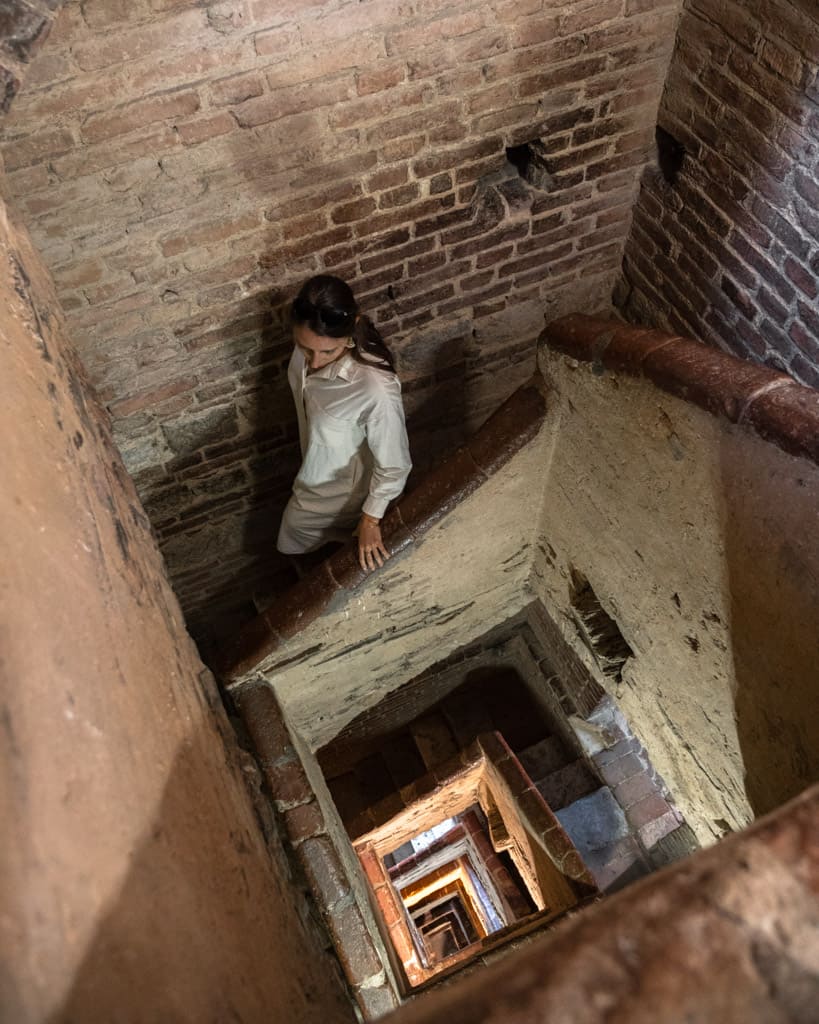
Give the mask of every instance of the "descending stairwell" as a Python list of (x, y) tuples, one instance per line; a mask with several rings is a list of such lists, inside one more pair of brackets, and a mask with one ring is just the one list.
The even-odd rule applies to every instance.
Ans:
[[(815, 478), (815, 418), (804, 391), (762, 370), (736, 372), (729, 358), (682, 339), (571, 318), (557, 330), (555, 349), (565, 349), (568, 358), (544, 351), (546, 413), (532, 401), (522, 422), (534, 443), (520, 446), (508, 477), (485, 475), (492, 462), (479, 441), (399, 506), (392, 523), (399, 557), (370, 581), (358, 574), (347, 550), (333, 556), (240, 635), (224, 657), (225, 682), (240, 698), (244, 689), (275, 687), (308, 766), (315, 751), (333, 800), (324, 803), (323, 781), (297, 779), (296, 763), (273, 760), (269, 782), (289, 821), (297, 851), (322, 848), (336, 871), (339, 845), (331, 821), (339, 813), (351, 839), (417, 803), (419, 786), (436, 789), (444, 766), (476, 735), (502, 733), (531, 782), (526, 795), (549, 806), (602, 892), (610, 892), (693, 851), (698, 843), (611, 697), (627, 712), (704, 840), (741, 828), (748, 809), (741, 785), (742, 743), (759, 737), (748, 732), (748, 708), (733, 703), (748, 695), (758, 663), (745, 659), (739, 693), (733, 685), (737, 638), (755, 651), (766, 631), (738, 632), (737, 591), (718, 586), (724, 566), (723, 525), (714, 514), (724, 496), (709, 475), (696, 479), (698, 502), (685, 501), (692, 471), (712, 468), (723, 448), (750, 468), (767, 459), (781, 485), (792, 490)], [(492, 632), (498, 607), (522, 630), (517, 638), (477, 643), (492, 661), (491, 685), (471, 689), (451, 680), (461, 662), (468, 673), (481, 627)], [(537, 716), (511, 699), (503, 658), (514, 664), (543, 704), (565, 716), (561, 724), (537, 722)], [(547, 467), (542, 522), (526, 532), (533, 519), (514, 474), (532, 472)], [(481, 536), (493, 494), (515, 530), (492, 533), (495, 566), (491, 568), (473, 539)], [(730, 568), (736, 575), (753, 554), (770, 561), (774, 554), (751, 532)], [(362, 970), (356, 994), (362, 1007), (373, 992), (386, 1001), (389, 984)], [(438, 650), (448, 679), (434, 694), (424, 691)], [(778, 656), (761, 645), (760, 671), (774, 671)], [(652, 381), (622, 381), (642, 360)], [(514, 398), (504, 413), (510, 436), (515, 434)], [(489, 821), (490, 833), (501, 851), (508, 839)], [(673, 610), (658, 638), (659, 605)], [(327, 909), (330, 916), (348, 908), (346, 893)], [(658, 882), (643, 880), (639, 891), (661, 892)], [(750, 497), (764, 510), (748, 470)], [(250, 715), (248, 723), (259, 737), (265, 728)], [(480, 484), (486, 501), (467, 501)], [(287, 786), (278, 788), (277, 772), (286, 768)], [(705, 367), (693, 387), (690, 367)], [(788, 422), (775, 419), (785, 402)], [(581, 483), (585, 501), (573, 500)]]

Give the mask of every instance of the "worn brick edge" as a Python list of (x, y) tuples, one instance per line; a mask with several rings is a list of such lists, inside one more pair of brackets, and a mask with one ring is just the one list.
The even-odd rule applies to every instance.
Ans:
[[(402, 499), (383, 519), (382, 532), (389, 550), (395, 554), (412, 546), (433, 526), (476, 490), (537, 435), (546, 415), (545, 384), (539, 374), (535, 375), (504, 402), (468, 442), (426, 475), (416, 488)], [(270, 608), (246, 625), (218, 652), (213, 668), (226, 684), (235, 682), (255, 669), (265, 658), (316, 620), (336, 596), (354, 589), (370, 576), (359, 567), (355, 546), (348, 544), (317, 567), (272, 604)]]
[(763, 439), (776, 445), (785, 452), (819, 464), (819, 391), (798, 383), (788, 375), (725, 353), (694, 340), (663, 332), (579, 314), (573, 314), (551, 321), (540, 335), (539, 345), (591, 364), (595, 368), (647, 378), (664, 391), (697, 405), (712, 414), (752, 429)]
[(275, 807), (282, 817), (289, 844), (302, 869), (316, 904), (326, 925), (351, 992), (365, 1019), (371, 1019), (399, 1006), (400, 998), (388, 978), (355, 899), (344, 865), (331, 838), (320, 806), (293, 741), (277, 698), (271, 686), (262, 679), (243, 686), (236, 696), (236, 702), (249, 735)]

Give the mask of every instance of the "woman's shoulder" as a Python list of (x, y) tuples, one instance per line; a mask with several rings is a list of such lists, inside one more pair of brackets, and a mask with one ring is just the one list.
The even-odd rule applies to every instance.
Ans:
[(360, 360), (355, 360), (356, 377), (364, 393), (376, 400), (380, 397), (385, 397), (393, 395), (400, 395), (401, 388), (399, 379), (396, 373), (388, 369), (383, 368), (375, 364), (366, 363)]

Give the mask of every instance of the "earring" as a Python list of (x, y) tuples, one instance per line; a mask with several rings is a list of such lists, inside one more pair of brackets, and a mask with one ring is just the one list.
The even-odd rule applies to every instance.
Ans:
[(348, 338), (345, 343), (345, 347), (349, 349), (350, 349), (355, 347), (355, 343), (352, 338)]

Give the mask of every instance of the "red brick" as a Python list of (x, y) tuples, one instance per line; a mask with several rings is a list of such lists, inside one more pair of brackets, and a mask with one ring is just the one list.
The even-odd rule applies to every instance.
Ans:
[(405, 65), (401, 62), (389, 65), (378, 67), (371, 71), (361, 71), (356, 76), (356, 87), (359, 95), (364, 96), (391, 88), (401, 83), (406, 76)]
[(447, 261), (447, 257), (445, 253), (441, 251), (432, 252), (408, 262), (407, 268), (409, 276), (412, 277), (444, 265)]
[(287, 242), (295, 239), (299, 239), (322, 232), (328, 228), (328, 224), (326, 212), (320, 211), (285, 221), (281, 224), (283, 241)]
[(784, 271), (789, 280), (798, 287), (801, 292), (811, 299), (815, 298), (817, 294), (817, 284), (816, 277), (793, 259), (789, 256), (784, 263)]
[(400, 1005), (400, 998), (387, 983), (374, 987), (359, 987), (354, 995), (365, 1020), (375, 1020), (385, 1016)]
[(326, 837), (320, 836), (306, 839), (297, 846), (297, 854), (310, 884), (319, 901), (319, 905), (326, 914), (342, 899), (349, 894), (350, 889), (345, 870), (331, 841)]
[(501, 266), (498, 271), (500, 277), (507, 277), (528, 270), (536, 268), (542, 268), (544, 276), (551, 261), (561, 259), (573, 251), (573, 242), (564, 242), (542, 250), (534, 254), (517, 259)]
[(186, 377), (161, 387), (139, 393), (128, 399), (114, 403), (108, 407), (115, 417), (125, 417), (142, 410), (153, 406), (169, 398), (191, 390), (197, 385), (197, 377)]
[(314, 13), (318, 4), (318, 0), (250, 0), (250, 15), (253, 22), (261, 25), (280, 23), (283, 19), (296, 20), (304, 11), (310, 11)]
[(236, 105), (248, 100), (262, 95), (264, 88), (264, 82), (260, 74), (254, 72), (237, 75), (213, 83), (209, 89), (212, 103), (216, 106), (231, 105)]
[(387, 34), (385, 39), (386, 51), (389, 56), (405, 57), (409, 53), (418, 48), (428, 49), (436, 42), (442, 39), (450, 39), (475, 33), (484, 27), (484, 14), (479, 11), (472, 11), (432, 21), (425, 21), (417, 26), (400, 32)]
[(543, 133), (539, 130), (535, 130), (534, 125), (540, 111), (539, 105), (535, 103), (528, 104), (520, 104), (477, 117), (471, 123), (473, 132), (481, 136), (497, 130), (509, 130), (511, 126), (524, 122), (533, 126), (527, 133), (534, 137)]
[[(298, 28), (292, 25), (285, 25), (266, 31), (257, 33), (254, 37), (254, 47), (257, 55), (262, 56), (272, 55), (278, 57), (291, 53), (297, 52), (301, 44), (300, 34)], [(298, 81), (296, 76), (291, 80)]]
[(304, 803), (310, 800), (314, 795), (302, 766), (299, 762), (294, 760), (275, 764), (267, 768), (265, 773), (269, 783), (272, 796), (277, 806), (283, 810), (290, 806)]
[(236, 127), (236, 122), (227, 114), (218, 114), (211, 117), (203, 118), (175, 126), (183, 145), (196, 145), (211, 138), (226, 134)]
[(420, 219), (434, 213), (438, 213), (445, 209), (441, 197), (422, 201), (411, 206), (399, 208), (391, 212), (379, 212), (367, 220), (358, 222), (355, 229), (357, 237), (361, 238), (405, 224), (417, 224)]
[(429, 191), (430, 195), (434, 195), (449, 191), (454, 187), (451, 174), (446, 173), (436, 175), (430, 180), (429, 187)]
[(87, 71), (108, 67), (114, 64), (121, 65), (145, 56), (150, 56), (163, 48), (168, 39), (184, 40), (190, 46), (194, 40), (204, 41), (207, 31), (207, 16), (204, 10), (190, 10), (172, 18), (167, 18), (125, 31), (110, 32), (94, 37), (90, 42), (81, 42), (72, 46), (72, 55), (78, 66)]
[(156, 156), (179, 145), (178, 136), (171, 125), (163, 125), (126, 142), (121, 140), (105, 145), (89, 148), (79, 147), (73, 152), (52, 162), (58, 176), (65, 179), (80, 175), (88, 174), (139, 159), (147, 153)]
[(349, 983), (355, 987), (382, 972), (383, 968), (361, 914), (354, 902), (335, 909), (329, 915), (328, 924), (338, 955)]
[(56, 281), (61, 288), (71, 288), (96, 283), (102, 275), (102, 266), (96, 259), (72, 264), (63, 268), (56, 268), (53, 272)]
[(29, 135), (21, 140), (15, 140), (13, 144), (7, 143), (4, 148), (4, 162), (7, 170), (13, 170), (70, 152), (77, 145), (71, 131), (65, 129), (57, 131)]
[(404, 275), (403, 267), (400, 265), (394, 265), (386, 268), (380, 271), (357, 277), (355, 283), (357, 290), (363, 293), (369, 292), (386, 284), (392, 284), (402, 279)]
[(428, 107), (415, 113), (385, 121), (369, 129), (366, 136), (368, 144), (379, 146), (393, 139), (415, 134), (420, 130), (425, 130), (432, 126), (457, 120), (460, 112), (459, 104), (450, 102)]
[(191, 228), (181, 234), (167, 235), (160, 239), (160, 247), (164, 256), (171, 256), (198, 246), (211, 244), (220, 242), (235, 235), (246, 232), (259, 225), (260, 219), (258, 213), (247, 213), (233, 218), (219, 221), (214, 221)]
[(558, 21), (556, 17), (542, 17), (535, 20), (531, 20), (515, 26), (510, 32), (510, 41), (514, 48), (526, 48), (533, 47), (537, 44), (554, 41), (558, 34)]
[(461, 279), (460, 284), (461, 290), (465, 293), (478, 289), (484, 289), (494, 277), (494, 270), (484, 271), (484, 272), (465, 277)]
[(296, 243), (292, 243), (281, 250), (279, 254), (283, 263), (292, 258), (311, 254), (336, 245), (350, 239), (352, 235), (351, 229), (345, 225), (341, 225), (331, 230), (317, 235), (303, 238)]
[(391, 163), (398, 160), (409, 159), (416, 155), (425, 147), (427, 135), (422, 134), (407, 138), (393, 140), (385, 144), (380, 151), (380, 157), (384, 163)]
[(366, 182), (367, 191), (372, 192), (376, 192), (384, 189), (396, 187), (405, 184), (408, 179), (409, 169), (407, 164), (402, 164), (397, 166), (384, 168), (376, 172), (369, 177)]
[(314, 193), (294, 198), (289, 196), (277, 206), (271, 208), (265, 212), (265, 218), (272, 220), (284, 220), (316, 211), (324, 211), (328, 205), (351, 199), (361, 195), (361, 185), (354, 181), (342, 181), (335, 185), (326, 187)]
[(84, 140), (92, 143), (106, 140), (116, 136), (129, 133), (135, 130), (157, 122), (185, 116), (195, 113), (200, 108), (200, 100), (197, 92), (187, 92), (156, 97), (134, 103), (118, 108), (111, 112), (92, 115), (83, 122), (81, 132)]
[(513, 245), (508, 245), (485, 252), (481, 252), (477, 257), (475, 263), (476, 269), (481, 269), (487, 267), (493, 267), (507, 259), (511, 254), (513, 250)]
[(329, 119), (331, 127), (338, 129), (347, 128), (367, 122), (378, 121), (397, 111), (408, 108), (421, 107), (435, 97), (428, 85), (413, 85), (407, 88), (396, 89), (365, 97), (351, 103), (345, 103), (330, 112)]
[(517, 84), (504, 81), (485, 89), (475, 92), (468, 98), (466, 109), (471, 114), (479, 114), (513, 106), (517, 97)]
[(542, 0), (497, 0), (493, 5), (495, 15), (499, 20), (516, 23), (525, 17), (542, 13)]
[(412, 165), (414, 173), (419, 177), (427, 177), (445, 171), (451, 171), (466, 162), (478, 160), (489, 155), (503, 153), (503, 144), (500, 135), (492, 138), (469, 143), (453, 150), (426, 155), (415, 160)]
[(315, 836), (325, 831), (324, 819), (320, 808), (317, 802), (314, 800), (286, 811), (284, 815), (285, 825), (291, 843), (296, 844)]
[(336, 207), (331, 211), (331, 220), (336, 224), (345, 224), (361, 220), (375, 211), (376, 207), (375, 200), (369, 197), (365, 197)]
[(420, 186), (416, 181), (407, 185), (382, 193), (378, 199), (378, 209), (391, 209), (396, 207), (403, 206), (419, 198), (420, 194)]
[[(330, 76), (344, 70), (354, 70), (372, 65), (383, 56), (383, 43), (379, 38), (367, 36), (339, 42), (326, 48), (313, 48), (301, 51), (301, 44), (297, 31), (293, 30), (293, 38), (283, 32), (282, 39), (292, 50), (300, 51), (289, 56), (286, 61), (280, 61), (267, 71), (267, 80), (271, 89), (303, 83)], [(256, 45), (259, 55), (281, 55), (282, 51), (274, 33), (271, 38), (256, 36)]]
[[(396, 303), (396, 308), (399, 314), (402, 315), (420, 310), (427, 312), (434, 304), (451, 297), (454, 293), (454, 289), (452, 285), (447, 285), (442, 287), (421, 295), (415, 298), (404, 298)], [(432, 319), (429, 316), (425, 319)]]
[(351, 176), (357, 176), (373, 168), (377, 162), (377, 157), (375, 151), (362, 151), (341, 159), (328, 162), (319, 167), (315, 166), (306, 169), (302, 177), (294, 177), (291, 182), (292, 189), (305, 188), (315, 189), (318, 184), (326, 183), (331, 187), (335, 186), (338, 181)]
[[(435, 244), (434, 238), (418, 239), (406, 245), (400, 244), (409, 238), (409, 229), (402, 229), (382, 240), (382, 247), (389, 250), (375, 256), (361, 259), (360, 264), (362, 271), (368, 272), (401, 262), (407, 258), (432, 249)], [(399, 248), (389, 248), (397, 244)]]
[[(234, 108), (233, 113), (239, 125), (243, 127), (255, 127), (277, 121), (289, 116), (310, 112), (325, 106), (331, 106), (344, 97), (344, 89), (339, 83), (333, 83), (310, 86), (297, 86), (290, 88), (281, 88), (269, 93), (247, 100)], [(312, 123), (307, 119), (306, 124)]]
[(442, 124), (429, 130), (427, 134), (427, 140), (432, 147), (439, 144), (448, 144), (466, 139), (469, 133), (466, 125), (459, 121), (455, 121)]
[(626, 815), (629, 822), (633, 828), (641, 829), (650, 822), (661, 818), (670, 811), (669, 803), (657, 793), (652, 793), (627, 808)]

